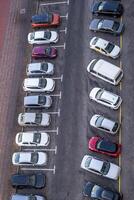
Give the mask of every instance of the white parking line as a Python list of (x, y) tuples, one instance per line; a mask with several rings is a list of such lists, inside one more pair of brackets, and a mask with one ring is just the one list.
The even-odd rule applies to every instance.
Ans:
[(54, 168), (36, 168), (38, 167), (34, 168), (23, 168), (25, 167), (21, 168), (20, 169), (20, 170), (27, 171), (53, 171), (53, 174), (55, 174), (55, 173), (56, 168), (54, 164)]
[(58, 31), (61, 32), (65, 32), (66, 35), (67, 31), (67, 27), (64, 27), (66, 28)]
[(60, 48), (64, 48), (64, 46), (65, 42), (63, 45), (51, 45), (51, 47)]
[(58, 117), (60, 117), (60, 107), (58, 110)]
[(22, 150), (25, 151), (32, 151), (37, 152), (41, 151), (45, 152), (43, 151), (47, 152), (45, 151), (50, 152), (55, 152), (56, 155), (57, 151), (57, 147), (56, 145), (54, 149), (46, 149), (44, 148), (40, 149), (42, 148), (38, 149), (38, 145), (37, 148), (33, 149), (32, 149), (25, 147), (26, 148)]
[(53, 77), (54, 80), (61, 80), (62, 83), (62, 75), (59, 77)]
[(63, 82), (63, 73), (61, 76), (61, 82)]
[(58, 136), (59, 132), (59, 127), (57, 127), (57, 132), (56, 132)]
[(52, 94), (49, 96), (58, 97), (59, 97), (61, 100), (61, 90), (59, 94)]
[(69, 6), (69, 1), (65, 1), (61, 2), (56, 2), (44, 3), (40, 4), (40, 6), (53, 5), (64, 4), (68, 4)]
[(62, 18), (66, 18), (68, 21), (68, 12), (66, 15), (60, 16)]
[(69, 6), (70, 1), (68, 0), (67, 3)]

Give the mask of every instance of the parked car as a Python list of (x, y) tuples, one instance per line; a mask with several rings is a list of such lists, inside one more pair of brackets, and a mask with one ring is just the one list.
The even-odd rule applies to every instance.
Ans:
[(53, 58), (57, 57), (57, 49), (55, 47), (51, 47), (37, 46), (39, 47), (34, 47), (32, 51), (32, 58), (36, 58), (34, 59), (39, 58)]
[(51, 27), (58, 26), (60, 23), (60, 15), (56, 13), (50, 13), (46, 12), (41, 15), (36, 15), (32, 16), (31, 22), (32, 28), (42, 28)]
[(12, 160), (12, 164), (18, 166), (43, 166), (47, 164), (47, 162), (48, 158), (46, 153), (44, 152), (15, 152), (14, 154), (13, 152)]
[(90, 42), (90, 48), (102, 54), (110, 57), (114, 59), (118, 58), (120, 54), (120, 47), (112, 43), (111, 42), (98, 37), (93, 37)]
[(17, 145), (20, 146), (48, 146), (50, 142), (50, 137), (46, 132), (36, 131), (29, 131), (27, 132), (21, 132), (17, 133), (15, 140)]
[(116, 134), (119, 129), (119, 125), (120, 126), (118, 122), (112, 120), (105, 117), (101, 115), (96, 114), (94, 115), (93, 115), (90, 121), (90, 125), (102, 131), (103, 131), (113, 134), (113, 135)]
[(110, 16), (120, 17), (123, 13), (123, 7), (121, 3), (117, 1), (99, 1), (101, 2), (94, 3), (93, 7), (92, 8), (92, 13), (96, 15), (112, 15)]
[(54, 64), (53, 64), (49, 62), (43, 62), (39, 63), (32, 63), (28, 64), (26, 68), (26, 72), (27, 76), (38, 76), (36, 77), (40, 76), (53, 75), (54, 73)]
[(45, 127), (50, 125), (50, 119), (51, 121), (50, 114), (44, 113), (31, 113), (25, 112), (27, 113), (20, 113), (18, 116), (18, 124), (21, 126), (45, 126)]
[(45, 95), (38, 95), (34, 96), (25, 96), (24, 99), (24, 107), (27, 108), (50, 108), (52, 104), (52, 100), (51, 96)]
[(114, 190), (114, 191), (107, 187), (104, 187), (99, 185), (92, 182), (89, 182), (88, 180), (84, 186), (83, 190), (83, 194), (84, 196), (89, 198), (93, 200), (122, 200), (122, 194), (121, 194), (118, 192)]
[(93, 19), (90, 24), (89, 29), (95, 32), (101, 32), (110, 33), (115, 35), (119, 35), (123, 33), (124, 29), (124, 24), (122, 22), (118, 22), (114, 20), (104, 19)]
[(30, 194), (16, 194), (18, 193), (14, 194), (11, 196), (11, 200), (46, 200), (46, 198), (42, 196), (38, 195)]
[(46, 185), (46, 178), (45, 174), (41, 173), (37, 173), (35, 174), (15, 174), (11, 176), (11, 183), (12, 187), (19, 188), (19, 189), (24, 188), (33, 188), (40, 189), (45, 187)]
[(110, 141), (106, 139), (102, 138), (98, 136), (94, 136), (96, 137), (91, 137), (88, 143), (89, 150), (99, 153), (109, 155), (107, 156), (118, 157), (121, 151), (121, 145)]
[(110, 179), (117, 180), (120, 174), (121, 168), (117, 165), (105, 160), (102, 160), (98, 158), (92, 156), (86, 155), (85, 155), (82, 160), (81, 164), (81, 168), (93, 173)]
[(99, 88), (96, 87), (92, 89), (89, 95), (89, 98), (92, 100), (96, 101), (96, 102), (106, 106), (115, 110), (117, 110), (120, 106), (122, 102), (122, 101), (121, 97), (113, 93), (100, 88)]
[(117, 85), (121, 80), (123, 76), (123, 70), (119, 67), (113, 64), (102, 59), (94, 59), (88, 64), (87, 69), (87, 71), (93, 75), (113, 85)]
[(55, 87), (55, 81), (51, 78), (26, 78), (25, 80), (24, 78), (23, 86), (23, 90), (27, 92), (47, 92), (49, 93), (54, 91)]
[(32, 32), (28, 34), (28, 43), (31, 44), (47, 44), (54, 43), (58, 42), (59, 38), (59, 36), (57, 32), (55, 31), (46, 30), (44, 31), (38, 31)]

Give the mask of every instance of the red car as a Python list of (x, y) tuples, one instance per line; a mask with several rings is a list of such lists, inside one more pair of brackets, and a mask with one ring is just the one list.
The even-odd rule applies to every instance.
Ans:
[(32, 28), (39, 28), (43, 27), (41, 28), (49, 27), (58, 26), (60, 23), (60, 16), (59, 14), (51, 13), (45, 13), (42, 15), (36, 15), (32, 16), (31, 22)]
[(114, 157), (118, 157), (121, 151), (121, 145), (119, 144), (114, 143), (106, 139), (102, 138), (98, 136), (96, 137), (91, 137), (88, 144), (89, 150), (100, 153), (108, 155)]
[(32, 58), (55, 58), (57, 55), (57, 49), (53, 47), (49, 47), (37, 46), (39, 47), (34, 47), (32, 51)]

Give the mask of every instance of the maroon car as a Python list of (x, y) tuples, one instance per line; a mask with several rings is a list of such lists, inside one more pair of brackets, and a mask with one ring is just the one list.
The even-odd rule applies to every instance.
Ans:
[(49, 47), (37, 46), (39, 47), (34, 47), (32, 51), (32, 57), (35, 58), (55, 58), (57, 55), (57, 49), (53, 47)]

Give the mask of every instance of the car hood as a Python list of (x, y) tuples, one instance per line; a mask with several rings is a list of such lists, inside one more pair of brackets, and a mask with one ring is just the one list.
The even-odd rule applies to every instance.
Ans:
[(41, 144), (44, 145), (48, 144), (50, 139), (50, 136), (46, 133), (45, 132), (41, 134)]
[(115, 46), (111, 52), (110, 55), (113, 57), (117, 57), (120, 53), (120, 48), (119, 47), (115, 45)]
[(36, 164), (42, 165), (46, 165), (47, 163), (47, 154), (43, 152), (38, 152), (39, 158), (38, 159), (38, 163)]
[(46, 96), (46, 100), (45, 105), (46, 107), (50, 107), (52, 104), (52, 98), (50, 96)]
[(120, 174), (121, 168), (118, 166), (112, 163), (110, 163), (110, 167), (109, 171), (106, 175), (106, 177), (116, 180), (117, 180)]
[(54, 42), (57, 42), (59, 37), (58, 33), (55, 31), (51, 31), (51, 39), (50, 40)]
[(45, 89), (47, 91), (53, 91), (55, 86), (55, 81), (54, 80), (50, 78), (46, 78), (47, 82)]
[(101, 89), (96, 87), (92, 89), (89, 95), (90, 98), (95, 99), (97, 92)]
[(96, 122), (96, 121), (100, 115), (94, 114), (96, 115), (93, 115), (90, 121), (90, 125), (93, 126), (95, 126)]
[(50, 123), (50, 115), (46, 113), (42, 113), (42, 118), (41, 125), (44, 126), (48, 126)]

